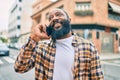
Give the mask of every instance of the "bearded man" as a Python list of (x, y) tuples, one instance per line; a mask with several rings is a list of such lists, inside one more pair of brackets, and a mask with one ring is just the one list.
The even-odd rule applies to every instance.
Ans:
[[(53, 9), (53, 10), (49, 12), (49, 24), (44, 26), (41, 23), (34, 27), (33, 31), (27, 43), (22, 47), (18, 56), (15, 62), (14, 68), (16, 72), (23, 73), (28, 71), (34, 67), (35, 67), (35, 80), (103, 80), (103, 74), (101, 68), (100, 61), (97, 49), (96, 48), (93, 43), (78, 36), (72, 33), (70, 22), (71, 19), (69, 18), (68, 13), (61, 9)], [(46, 40), (42, 41), (42, 39), (48, 39), (50, 40)]]

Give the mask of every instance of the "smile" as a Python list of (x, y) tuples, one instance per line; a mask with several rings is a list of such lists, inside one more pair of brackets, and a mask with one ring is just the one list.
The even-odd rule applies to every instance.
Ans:
[(56, 30), (60, 30), (62, 27), (63, 26), (59, 23), (56, 23), (53, 28)]

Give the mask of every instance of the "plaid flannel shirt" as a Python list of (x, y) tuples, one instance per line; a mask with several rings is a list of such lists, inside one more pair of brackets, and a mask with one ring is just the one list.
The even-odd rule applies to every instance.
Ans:
[[(22, 73), (26, 72), (34, 67), (35, 67), (35, 80), (53, 80), (54, 60), (55, 62), (56, 47), (54, 43), (53, 42), (49, 43), (44, 42), (40, 41), (38, 44), (31, 40), (29, 40), (27, 44), (21, 49), (19, 54), (15, 62), (15, 63), (14, 67), (16, 72)], [(92, 43), (87, 40), (86, 40), (75, 35), (73, 40), (72, 43), (71, 43), (75, 50), (74, 62), (74, 66), (73, 73), (74, 80), (104, 80), (103, 75), (101, 68), (100, 61), (97, 49), (95, 47)]]

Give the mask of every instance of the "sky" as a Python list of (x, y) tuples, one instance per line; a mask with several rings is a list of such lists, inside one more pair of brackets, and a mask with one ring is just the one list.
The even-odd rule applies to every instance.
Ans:
[[(14, 0), (0, 0), (0, 31), (5, 30), (9, 29), (8, 28), (8, 24), (9, 14), (9, 10), (12, 6), (12, 4), (16, 1)], [(53, 1), (58, 1), (56, 0), (50, 0)]]
[(9, 14), (9, 10), (11, 7), (15, 0), (0, 0), (0, 31), (4, 30), (8, 28), (8, 22)]

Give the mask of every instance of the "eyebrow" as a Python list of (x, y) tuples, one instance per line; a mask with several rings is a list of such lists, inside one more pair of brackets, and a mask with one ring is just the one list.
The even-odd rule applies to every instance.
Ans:
[[(62, 14), (65, 15), (63, 14), (67, 15), (65, 13), (60, 11), (57, 11), (53, 14), (57, 15), (55, 14)], [(52, 14), (49, 13), (48, 18), (49, 16), (49, 20), (52, 15)]]

